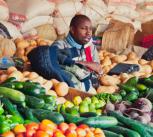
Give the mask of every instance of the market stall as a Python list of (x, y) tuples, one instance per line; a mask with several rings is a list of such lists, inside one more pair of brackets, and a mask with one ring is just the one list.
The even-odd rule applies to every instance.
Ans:
[[(153, 0), (43, 0), (0, 0), (0, 136), (3, 137), (153, 137), (153, 74), (152, 38), (153, 12)], [(69, 27), (72, 17), (77, 14), (82, 14), (87, 16), (91, 19), (93, 26), (93, 37), (94, 43), (97, 47), (103, 73), (99, 78), (99, 85), (93, 93), (70, 87), (67, 82), (58, 80), (54, 78), (46, 78), (32, 70), (31, 64), (27, 55), (36, 48), (44, 46), (51, 46), (54, 41), (65, 38), (69, 31)]]

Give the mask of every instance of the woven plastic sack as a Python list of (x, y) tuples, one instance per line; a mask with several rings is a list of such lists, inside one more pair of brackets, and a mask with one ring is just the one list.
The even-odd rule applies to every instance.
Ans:
[(9, 11), (7, 3), (3, 0), (0, 0), (0, 20), (8, 20), (9, 16)]
[(10, 12), (10, 20), (20, 21), (24, 21), (29, 19), (33, 19), (31, 18), (38, 16), (43, 16), (52, 14), (55, 9), (55, 3), (54, 3), (49, 0), (6, 0), (6, 1), (8, 4)]

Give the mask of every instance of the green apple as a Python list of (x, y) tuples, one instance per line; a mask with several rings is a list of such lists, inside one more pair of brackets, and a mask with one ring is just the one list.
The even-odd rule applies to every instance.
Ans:
[(89, 104), (89, 112), (96, 112), (95, 105), (93, 104)]
[(84, 104), (80, 104), (79, 108), (79, 112), (82, 113), (89, 112), (89, 108), (88, 105)]
[(87, 102), (89, 105), (91, 102), (91, 98), (90, 97), (86, 97), (83, 101)]
[(99, 103), (98, 97), (97, 99), (94, 95), (92, 98), (91, 96), (91, 102), (95, 104), (98, 103)]

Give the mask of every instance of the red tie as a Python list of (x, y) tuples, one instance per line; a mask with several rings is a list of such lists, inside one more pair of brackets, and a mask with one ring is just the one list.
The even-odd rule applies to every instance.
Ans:
[(92, 58), (91, 53), (91, 49), (89, 45), (87, 48), (85, 48), (86, 61), (88, 62), (92, 62), (93, 61)]

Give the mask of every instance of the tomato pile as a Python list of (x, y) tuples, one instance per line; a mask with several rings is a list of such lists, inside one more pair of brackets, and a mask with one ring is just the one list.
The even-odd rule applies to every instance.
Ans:
[(58, 125), (53, 122), (49, 120), (45, 119), (40, 123), (34, 123), (34, 122), (24, 125), (22, 124), (16, 125), (12, 131), (9, 131), (2, 134), (2, 137), (37, 137), (105, 137), (105, 136), (102, 130), (98, 128), (91, 128), (88, 126), (84, 124), (82, 124), (78, 126), (76, 124), (72, 123), (68, 124), (64, 122)]

